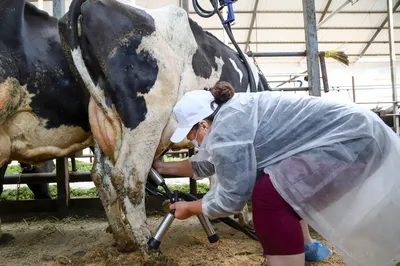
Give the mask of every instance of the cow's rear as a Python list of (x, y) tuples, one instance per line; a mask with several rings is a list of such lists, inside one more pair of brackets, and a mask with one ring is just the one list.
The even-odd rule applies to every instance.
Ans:
[(38, 164), (53, 158), (72, 154), (88, 146), (92, 141), (89, 127), (87, 111), (88, 101), (87, 92), (81, 89), (77, 80), (72, 74), (62, 49), (58, 33), (57, 20), (28, 2), (20, 0), (2, 2), (0, 12), (1, 21), (0, 26), (0, 165), (9, 160), (17, 160), (33, 164)]

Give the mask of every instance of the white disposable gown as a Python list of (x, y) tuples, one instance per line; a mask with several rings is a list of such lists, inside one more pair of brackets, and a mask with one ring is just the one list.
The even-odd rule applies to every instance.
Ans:
[[(354, 104), (346, 105), (318, 97), (301, 97), (275, 92), (262, 93), (238, 93), (220, 109), (209, 132), (205, 137), (198, 153), (190, 159), (199, 176), (209, 176), (215, 172), (218, 184), (203, 197), (203, 213), (211, 218), (222, 217), (237, 213), (243, 208), (251, 194), (257, 178), (263, 172), (269, 174), (276, 189), (298, 214), (335, 247), (348, 266), (393, 266), (400, 262), (400, 139), (375, 113)], [(202, 164), (205, 160), (213, 164)]]

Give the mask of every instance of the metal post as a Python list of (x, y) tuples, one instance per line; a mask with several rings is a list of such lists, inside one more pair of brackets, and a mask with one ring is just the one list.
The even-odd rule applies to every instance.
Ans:
[(353, 102), (356, 103), (356, 98), (355, 83), (355, 79), (353, 75), (352, 78), (352, 84), (353, 98)]
[(397, 96), (396, 75), (395, 54), (394, 36), (393, 21), (393, 5), (392, 0), (387, 0), (388, 23), (389, 38), (390, 56), (390, 58), (391, 78), (392, 82), (392, 88), (393, 110), (393, 114), (396, 114), (393, 116), (394, 126), (395, 131), (398, 135), (400, 133), (399, 124), (399, 117), (397, 116), (398, 112)]
[(60, 18), (65, 14), (65, 4), (64, 0), (53, 0), (53, 16), (59, 19)]
[(189, 17), (189, 0), (180, 0), (180, 4), (181, 8), (185, 10), (187, 13)]
[(307, 57), (308, 79), (309, 87), (311, 88), (310, 95), (315, 96), (321, 96), (320, 73), (319, 61), (318, 42), (316, 22), (315, 8), (315, 4), (314, 0), (303, 0), (303, 6), (304, 24), (306, 44)]

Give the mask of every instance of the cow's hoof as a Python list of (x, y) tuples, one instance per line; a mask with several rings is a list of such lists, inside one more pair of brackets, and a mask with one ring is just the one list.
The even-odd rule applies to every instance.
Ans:
[(110, 225), (105, 229), (106, 233), (108, 233), (112, 234), (112, 232), (113, 234), (112, 229)]
[(5, 245), (9, 243), (10, 242), (16, 238), (12, 235), (8, 233), (3, 233), (0, 237), (0, 245)]

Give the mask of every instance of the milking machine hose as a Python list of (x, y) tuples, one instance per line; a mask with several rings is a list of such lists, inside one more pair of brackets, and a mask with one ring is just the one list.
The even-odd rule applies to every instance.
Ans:
[[(225, 218), (221, 218), (215, 219), (220, 221), (237, 230), (242, 232), (248, 236), (252, 239), (258, 241), (258, 239), (254, 231), (255, 230), (247, 229), (241, 225), (233, 219), (229, 217), (223, 217)], [(152, 181), (148, 180), (146, 184), (146, 191), (162, 200), (170, 200), (170, 195), (167, 193), (160, 190), (158, 188), (156, 185), (154, 185)], [(186, 201), (194, 201), (198, 200), (198, 198), (191, 194), (182, 192), (179, 192), (179, 197)]]
[[(250, 85), (250, 91), (253, 92), (257, 92), (257, 88), (255, 83), (255, 79), (251, 68), (244, 54), (238, 45), (234, 37), (232, 32), (230, 23), (225, 23), (222, 15), (220, 11), (223, 7), (223, 5), (219, 10), (218, 5), (218, 0), (210, 0), (210, 1), (214, 8), (212, 11), (209, 11), (204, 9), (199, 5), (198, 0), (192, 0), (194, 9), (198, 15), (204, 18), (208, 18), (216, 14), (218, 15), (226, 32), (237, 51), (239, 55), (246, 67), (248, 73)], [(230, 12), (233, 11), (234, 10), (230, 10)]]

